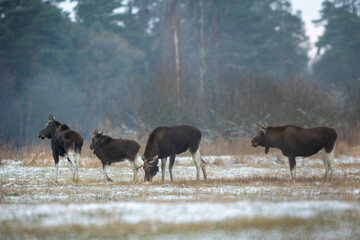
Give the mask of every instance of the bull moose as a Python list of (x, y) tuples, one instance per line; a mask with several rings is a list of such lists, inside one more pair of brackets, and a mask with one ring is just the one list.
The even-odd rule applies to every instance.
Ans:
[(97, 157), (101, 160), (103, 167), (103, 172), (105, 180), (109, 182), (113, 182), (108, 176), (106, 170), (107, 166), (109, 166), (115, 162), (120, 162), (126, 159), (130, 162), (133, 172), (133, 181), (135, 181), (138, 170), (141, 166), (136, 166), (141, 164), (136, 163), (138, 158), (138, 154), (140, 146), (136, 141), (127, 139), (115, 139), (109, 136), (105, 135), (101, 132), (100, 133), (96, 129), (93, 134), (92, 141), (90, 148)]
[(260, 146), (265, 147), (265, 153), (267, 154), (270, 148), (277, 148), (281, 150), (282, 154), (288, 157), (290, 166), (291, 178), (293, 182), (295, 181), (296, 167), (296, 156), (308, 157), (314, 155), (320, 152), (322, 153), (323, 160), (325, 167), (324, 183), (327, 179), (330, 170), (329, 182), (332, 182), (332, 175), (335, 168), (334, 157), (334, 152), (337, 135), (336, 131), (334, 129), (326, 127), (304, 128), (292, 125), (273, 127), (265, 125), (263, 126), (257, 123), (258, 135), (251, 140), (252, 147)]
[[(58, 182), (58, 170), (59, 156), (66, 157), (69, 163), (69, 167), (71, 172), (73, 176), (73, 180), (78, 179), (78, 168), (80, 159), (81, 149), (83, 144), (83, 140), (81, 136), (78, 132), (71, 130), (66, 124), (62, 124), (57, 120), (55, 119), (53, 115), (49, 115), (47, 124), (46, 124), (44, 129), (39, 132), (38, 137), (42, 139), (46, 138), (51, 139), (51, 148), (53, 153), (53, 157), (55, 164), (56, 170), (56, 174), (55, 181)], [(73, 172), (73, 165), (75, 165), (75, 169)]]
[(175, 161), (175, 156), (188, 150), (192, 156), (197, 172), (197, 180), (199, 180), (200, 171), (199, 168), (201, 167), (205, 181), (207, 178), (205, 166), (205, 162), (200, 155), (199, 146), (201, 139), (201, 134), (200, 130), (194, 127), (185, 125), (168, 127), (162, 126), (153, 130), (148, 139), (142, 158), (144, 162), (143, 168), (145, 172), (145, 181), (151, 181), (154, 176), (156, 175), (159, 170), (157, 165), (158, 163), (158, 159), (161, 159), (162, 175), (163, 182), (165, 178), (165, 168), (167, 159), (170, 155), (169, 171), (171, 181), (173, 181), (172, 169)]

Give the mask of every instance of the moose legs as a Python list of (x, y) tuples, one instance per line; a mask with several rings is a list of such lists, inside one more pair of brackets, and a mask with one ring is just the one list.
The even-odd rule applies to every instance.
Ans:
[(73, 175), (73, 180), (79, 179), (78, 178), (78, 168), (80, 160), (80, 153), (70, 152), (70, 150), (67, 154), (67, 158), (69, 162), (69, 167), (72, 172), (73, 167), (72, 165), (75, 164), (75, 169), (72, 173)]
[(78, 174), (78, 170), (80, 159), (80, 153), (76, 153), (75, 155), (75, 159), (76, 163), (74, 176), (73, 180), (78, 179), (79, 179)]
[[(161, 161), (161, 165), (162, 177), (162, 181), (166, 180), (165, 179), (165, 170), (167, 159), (168, 158), (162, 158)], [(170, 172), (170, 169), (169, 170)]]
[(111, 178), (108, 177), (106, 170), (107, 166), (108, 166), (107, 163), (103, 163), (103, 172), (105, 181), (109, 182), (113, 182)]
[(70, 159), (67, 157), (67, 158), (69, 165), (69, 169), (72, 174), (73, 172), (73, 165)]
[(288, 157), (289, 162), (290, 166), (290, 170), (292, 183), (293, 182), (295, 182), (296, 174), (296, 161), (295, 157)]
[[(170, 155), (169, 171), (170, 175), (170, 180), (173, 181), (172, 169), (175, 161), (175, 157), (176, 155), (174, 154), (172, 155)], [(165, 179), (165, 172), (166, 168), (167, 158), (162, 158), (161, 161), (162, 180), (163, 182)]]
[[(78, 168), (80, 159), (80, 155), (79, 153), (75, 153), (70, 152), (64, 156), (67, 158), (69, 164), (69, 168), (73, 176), (73, 180), (78, 179)], [(56, 171), (55, 176), (55, 182), (58, 182), (59, 161), (59, 155), (55, 153), (53, 153), (53, 157), (55, 164)], [(73, 164), (75, 164), (75, 169), (73, 172)]]
[(59, 155), (58, 155), (54, 153), (53, 152), (53, 157), (55, 164), (56, 171), (55, 176), (55, 182), (58, 182), (58, 173), (59, 165), (58, 167), (59, 161)]
[(328, 153), (324, 150), (323, 153), (323, 160), (325, 167), (324, 183), (325, 182), (326, 182), (330, 171), (329, 182), (333, 181), (332, 180), (332, 177), (334, 169), (335, 169), (334, 154), (334, 148), (332, 151)]
[[(335, 169), (334, 154), (334, 150), (331, 150), (333, 151), (327, 153), (325, 149), (323, 149), (322, 151), (321, 149), (324, 164), (325, 168), (324, 182), (326, 182), (329, 176), (329, 182), (331, 182), (334, 169)], [(288, 157), (289, 162), (290, 166), (291, 179), (294, 183), (295, 182), (296, 174), (296, 162), (295, 157)]]
[(204, 180), (208, 179), (207, 178), (207, 176), (205, 166), (205, 162), (202, 158), (199, 149), (194, 153), (191, 153), (192, 155), (193, 160), (196, 168), (197, 174), (197, 180), (199, 180), (200, 176), (200, 167), (201, 167), (203, 174)]
[[(170, 155), (169, 170), (170, 176), (170, 180), (173, 181), (172, 169), (175, 161), (175, 157), (176, 155), (174, 154), (172, 155)], [(162, 180), (163, 182), (165, 179), (165, 174), (166, 168), (167, 158), (162, 158), (161, 161)]]
[(171, 155), (170, 158), (169, 166), (170, 180), (173, 181), (172, 169), (175, 161), (175, 154), (173, 155)]
[(134, 160), (128, 159), (128, 160), (130, 163), (131, 167), (133, 171), (133, 181), (136, 181), (136, 178), (138, 170), (143, 166), (141, 164), (137, 162), (138, 160), (138, 154), (136, 154), (136, 157), (135, 155)]

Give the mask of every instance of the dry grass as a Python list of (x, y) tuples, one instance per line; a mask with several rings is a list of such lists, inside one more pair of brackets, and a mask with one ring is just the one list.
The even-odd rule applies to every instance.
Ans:
[(291, 182), (287, 166), (273, 166), (259, 165), (255, 168), (242, 165), (226, 166), (211, 166), (207, 167), (208, 175), (208, 181), (196, 181), (194, 167), (178, 166), (174, 168), (174, 181), (170, 183), (168, 173), (165, 182), (161, 181), (161, 174), (157, 175), (152, 183), (143, 183), (143, 172), (139, 172), (136, 183), (132, 181), (132, 173), (129, 167), (123, 166), (108, 168), (108, 174), (115, 181), (109, 184), (103, 180), (101, 168), (80, 168), (80, 181), (73, 182), (68, 168), (60, 168), (59, 183), (54, 183), (54, 167), (11, 167), (0, 180), (0, 186), (8, 186), (0, 189), (0, 203), (23, 202), (31, 202), (35, 203), (53, 201), (65, 202), (70, 201), (81, 202), (96, 201), (105, 202), (109, 200), (115, 201), (152, 200), (161, 201), (171, 199), (186, 201), (202, 201), (257, 200), (285, 201), (300, 200), (331, 200), (360, 201), (359, 189), (360, 179), (360, 164), (339, 165), (332, 183), (322, 183), (324, 170), (323, 166), (317, 167), (307, 167), (299, 168), (296, 183)]
[[(57, 239), (75, 238), (80, 239), (95, 238), (100, 239), (137, 237), (141, 239), (148, 238), (157, 238), (161, 236), (168, 238), (171, 236), (178, 238), (197, 238), (204, 235), (212, 238), (217, 231), (222, 232), (222, 237), (228, 236), (237, 237), (244, 236), (244, 233), (251, 231), (256, 231), (256, 237), (269, 239), (269, 233), (278, 235), (285, 239), (305, 239), (314, 234), (316, 236), (317, 234), (321, 236), (322, 232), (334, 231), (338, 231), (345, 226), (347, 227), (347, 237), (354, 238), (358, 238), (360, 219), (360, 214), (356, 211), (348, 211), (340, 215), (334, 216), (331, 213), (325, 214), (319, 214), (313, 217), (304, 219), (287, 217), (279, 218), (269, 218), (261, 217), (237, 219), (228, 219), (224, 221), (216, 222), (209, 222), (205, 221), (197, 223), (185, 224), (158, 223), (144, 222), (137, 224), (132, 224), (120, 222), (116, 222), (102, 226), (98, 226), (94, 225), (90, 226), (72, 225), (42, 228), (41, 226), (25, 226), (21, 223), (7, 222), (3, 222), (0, 227), (0, 231), (5, 238), (15, 238), (21, 236), (27, 238), (45, 238), (49, 237)], [(297, 232), (301, 231), (301, 236), (294, 235), (294, 231)]]
[[(243, 163), (243, 157), (249, 155), (260, 156), (271, 156), (276, 158), (280, 161), (284, 161), (285, 158), (278, 149), (270, 149), (269, 154), (265, 155), (264, 148), (259, 147), (257, 148), (252, 148), (250, 143), (251, 139), (247, 137), (243, 137), (230, 141), (223, 139), (219, 139), (215, 141), (202, 141), (201, 146), (201, 151), (203, 156), (213, 156), (230, 155), (237, 156), (238, 163)], [(28, 166), (53, 166), (52, 152), (51, 150), (49, 141), (45, 142), (42, 142), (36, 145), (17, 148), (12, 144), (4, 144), (0, 146), (0, 160), (6, 159), (21, 160), (23, 161), (23, 165)], [(360, 157), (360, 145), (351, 145), (346, 141), (339, 141), (337, 143), (335, 153), (335, 157), (348, 156)], [(89, 148), (90, 143), (85, 140), (82, 150), (82, 160), (81, 167), (100, 167), (101, 163)], [(142, 155), (146, 144), (145, 139), (147, 138), (143, 138), (139, 141), (142, 146), (138, 155)], [(222, 165), (221, 159), (214, 163), (215, 164)], [(137, 139), (137, 136), (130, 136), (129, 139)], [(187, 152), (183, 156), (190, 156)]]
[(336, 145), (335, 153), (335, 157), (344, 155), (348, 156), (352, 156), (359, 157), (360, 155), (360, 145), (353, 145), (353, 146), (348, 144), (347, 142), (343, 141), (338, 141)]
[(247, 155), (259, 154), (259, 150), (251, 147), (251, 139), (247, 137), (242, 137), (244, 138), (235, 139), (230, 141), (228, 140), (218, 138), (217, 140), (213, 141), (202, 141), (201, 146), (201, 150), (203, 155)]
[[(202, 156), (236, 155), (230, 166), (219, 158), (207, 167), (209, 180), (205, 181), (196, 181), (194, 176), (195, 168), (176, 163), (174, 170), (174, 182), (160, 180), (160, 173), (152, 183), (144, 183), (141, 178), (143, 173), (139, 174), (137, 183), (131, 181), (132, 173), (126, 164), (117, 164), (108, 170), (108, 174), (115, 182), (107, 184), (103, 179), (101, 171), (101, 163), (89, 148), (89, 142), (84, 142), (80, 167), (80, 181), (72, 182), (68, 168), (60, 168), (60, 183), (54, 183), (54, 165), (49, 141), (30, 147), (15, 148), (11, 143), (0, 146), (0, 159), (22, 159), (23, 166), (9, 167), (9, 172), (3, 170), (4, 176), (0, 177), (0, 203), (33, 203), (38, 204), (51, 202), (70, 203), (125, 201), (168, 202), (172, 203), (189, 202), (267, 201), (329, 200), (348, 201), (360, 203), (359, 189), (360, 183), (360, 164), (338, 164), (333, 183), (322, 183), (324, 165), (314, 165), (310, 167), (299, 167), (296, 184), (291, 182), (287, 162), (279, 150), (270, 150), (269, 155), (282, 161), (277, 165), (251, 163), (245, 158), (249, 155), (266, 156), (263, 148), (250, 148), (250, 138), (245, 137), (230, 141), (219, 139), (213, 142), (204, 140), (201, 145)], [(229, 219), (224, 221), (210, 222), (205, 221), (187, 224), (157, 223), (144, 222), (136, 224), (117, 222), (100, 226), (92, 225), (61, 225), (54, 227), (31, 226), (15, 221), (3, 221), (0, 225), (1, 238), (8, 239), (40, 238), (63, 239), (86, 239), (90, 238), (103, 239), (115, 238), (154, 239), (161, 237), (165, 239), (173, 238), (184, 239), (209, 238), (244, 238), (244, 234), (255, 233), (249, 238), (318, 239), (327, 239), (328, 235), (320, 235), (331, 230), (338, 234), (331, 238), (358, 238), (359, 234), (360, 216), (358, 211), (346, 211), (337, 216), (330, 212), (305, 219), (287, 217), (277, 218), (257, 217), (251, 218)], [(343, 155), (360, 156), (360, 145), (352, 145), (345, 141), (339, 140), (336, 147), (336, 157)], [(142, 138), (140, 154), (144, 151), (145, 142)], [(255, 170), (242, 170), (249, 167)], [(129, 138), (136, 139), (137, 135)], [(347, 235), (343, 235), (344, 228)], [(243, 174), (248, 171), (252, 174)], [(257, 173), (258, 168), (261, 172)]]
[[(97, 202), (106, 204), (112, 201), (129, 201), (161, 203), (165, 202), (173, 204), (188, 202), (204, 203), (213, 202), (217, 203), (243, 201), (292, 201), (315, 200), (320, 201), (327, 200), (350, 201), (355, 204), (360, 202), (359, 190), (360, 168), (359, 164), (338, 165), (338, 171), (332, 183), (322, 183), (322, 175), (300, 172), (310, 170), (318, 173), (319, 169), (323, 170), (323, 166), (317, 166), (298, 168), (299, 175), (295, 184), (289, 181), (289, 173), (284, 171), (285, 166), (270, 166), (261, 164), (249, 171), (250, 175), (242, 175), (245, 165), (232, 165), (233, 177), (224, 174), (228, 173), (229, 167), (222, 165), (208, 167), (209, 180), (205, 181), (196, 181), (193, 177), (193, 167), (178, 166), (174, 170), (175, 182), (161, 181), (159, 175), (152, 183), (143, 183), (138, 175), (138, 182), (131, 182), (131, 170), (123, 166), (112, 168), (109, 174), (113, 179), (114, 183), (106, 183), (102, 178), (100, 169), (88, 168), (80, 169), (80, 181), (73, 182), (69, 177), (67, 168), (60, 168), (60, 180), (58, 184), (53, 181), (53, 167), (4, 166), (0, 179), (0, 203), (31, 203), (36, 204), (49, 203), (76, 203), (80, 204)], [(27, 220), (19, 219), (2, 221), (0, 225), (1, 238), (8, 239), (35, 239), (39, 238), (64, 239), (86, 239), (90, 238), (103, 239), (115, 238), (152, 239), (161, 238), (165, 239), (228, 238), (242, 238), (251, 232), (250, 238), (273, 239), (279, 238), (288, 239), (329, 239), (329, 235), (322, 235), (330, 232), (332, 239), (340, 238), (356, 239), (359, 235), (360, 214), (358, 210), (349, 210), (341, 212), (322, 212), (312, 217), (307, 218), (258, 216), (250, 218), (243, 217), (212, 222), (208, 221), (174, 224), (170, 218), (169, 223), (153, 222), (130, 223), (119, 220), (109, 221), (104, 225), (74, 225), (63, 223), (53, 227), (42, 227), (37, 221), (44, 216), (38, 214), (35, 219)], [(107, 215), (96, 215), (97, 218), (111, 218)], [(218, 177), (219, 172), (225, 177)], [(34, 224), (25, 224), (29, 221)], [(257, 174), (258, 167), (261, 172)]]

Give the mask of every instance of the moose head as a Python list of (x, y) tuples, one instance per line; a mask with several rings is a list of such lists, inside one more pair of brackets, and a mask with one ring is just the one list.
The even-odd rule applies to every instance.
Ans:
[(45, 138), (51, 139), (54, 135), (57, 127), (60, 125), (60, 122), (59, 122), (55, 119), (53, 115), (50, 114), (48, 118), (48, 121), (46, 125), (45, 124), (45, 128), (40, 131), (38, 135), (38, 138), (44, 139)]
[(142, 155), (142, 159), (144, 162), (143, 167), (145, 174), (145, 181), (151, 181), (155, 175), (156, 175), (159, 170), (158, 165), (157, 167), (158, 161), (158, 155), (155, 156), (151, 158), (147, 158), (147, 159), (143, 156)]
[(92, 141), (92, 143), (90, 145), (90, 149), (94, 151), (95, 150), (95, 146), (96, 144), (100, 139), (103, 135), (103, 132), (99, 132), (98, 130), (95, 130), (93, 134)]
[(258, 133), (258, 135), (252, 139), (251, 144), (251, 146), (257, 148), (255, 147), (260, 146), (265, 147), (265, 153), (267, 154), (269, 150), (269, 147), (267, 143), (269, 140), (269, 133), (268, 129), (269, 127), (265, 122), (264, 126), (263, 126), (258, 123), (256, 125)]

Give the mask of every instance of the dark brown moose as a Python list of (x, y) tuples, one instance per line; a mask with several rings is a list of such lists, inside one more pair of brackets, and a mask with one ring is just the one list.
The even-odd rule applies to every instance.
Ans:
[(137, 164), (138, 154), (140, 146), (136, 141), (127, 139), (115, 139), (111, 137), (98, 132), (98, 130), (95, 130), (92, 138), (92, 142), (90, 148), (97, 157), (101, 160), (103, 167), (103, 171), (105, 180), (109, 182), (113, 182), (108, 176), (106, 170), (107, 166), (110, 166), (112, 163), (124, 161), (126, 158), (130, 162), (133, 172), (133, 181), (135, 181), (137, 173), (139, 168), (141, 168), (140, 164)]
[[(66, 157), (69, 163), (69, 167), (71, 172), (73, 176), (73, 180), (78, 179), (78, 168), (80, 159), (81, 149), (83, 144), (83, 140), (79, 133), (70, 129), (66, 124), (62, 124), (53, 117), (53, 115), (49, 115), (48, 122), (45, 126), (45, 128), (40, 131), (38, 137), (42, 139), (46, 138), (51, 139), (51, 146), (56, 169), (56, 174), (55, 181), (58, 182), (58, 170), (59, 156)], [(75, 163), (75, 169), (73, 172), (73, 166)]]
[(145, 181), (151, 181), (159, 170), (157, 165), (160, 158), (162, 162), (162, 179), (164, 182), (165, 176), (165, 169), (167, 158), (170, 156), (169, 170), (171, 181), (173, 180), (172, 170), (175, 160), (175, 156), (189, 150), (194, 161), (197, 173), (197, 180), (199, 180), (200, 168), (201, 167), (205, 181), (207, 177), (205, 167), (205, 162), (200, 155), (199, 146), (201, 139), (201, 134), (200, 130), (194, 127), (185, 125), (168, 127), (162, 126), (153, 130), (148, 139), (143, 156), (142, 157), (144, 163), (143, 167), (145, 172)]
[(252, 140), (252, 146), (255, 147), (260, 146), (265, 147), (265, 153), (267, 154), (270, 148), (278, 148), (288, 158), (290, 166), (291, 178), (295, 182), (296, 166), (296, 157), (300, 156), (303, 157), (308, 157), (316, 154), (320, 152), (322, 153), (323, 160), (325, 167), (324, 183), (327, 179), (330, 170), (329, 182), (331, 182), (334, 169), (335, 169), (334, 156), (334, 152), (337, 135), (336, 131), (334, 129), (326, 127), (306, 128), (290, 125), (275, 127), (267, 126), (265, 123), (264, 127), (257, 123), (258, 136), (254, 137)]

